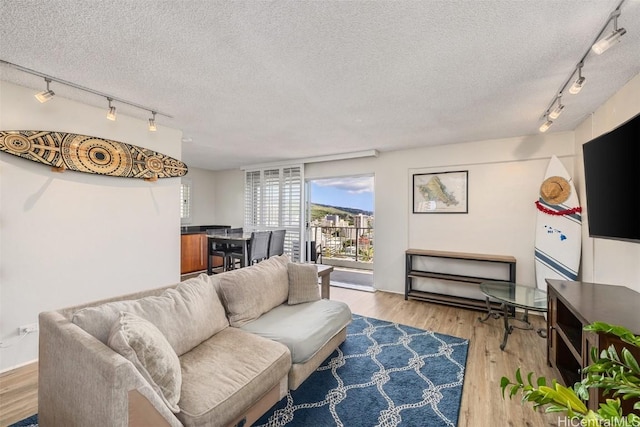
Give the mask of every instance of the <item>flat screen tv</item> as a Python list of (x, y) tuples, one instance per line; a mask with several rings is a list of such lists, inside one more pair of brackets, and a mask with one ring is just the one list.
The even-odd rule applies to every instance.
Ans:
[(590, 237), (621, 240), (640, 243), (640, 113), (633, 118), (611, 131), (583, 144), (587, 214)]

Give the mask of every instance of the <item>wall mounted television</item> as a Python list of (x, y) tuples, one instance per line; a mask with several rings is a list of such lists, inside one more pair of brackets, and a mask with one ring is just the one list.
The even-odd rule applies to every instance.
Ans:
[(620, 240), (640, 243), (640, 113), (634, 117), (611, 131), (595, 138), (583, 145), (587, 214), (590, 237)]

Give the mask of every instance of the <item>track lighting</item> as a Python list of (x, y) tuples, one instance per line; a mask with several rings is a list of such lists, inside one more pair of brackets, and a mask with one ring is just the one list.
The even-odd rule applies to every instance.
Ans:
[(569, 91), (570, 94), (578, 94), (582, 89), (584, 85), (586, 78), (581, 75), (581, 71), (584, 64), (580, 63), (577, 69), (578, 73), (578, 77), (574, 82), (570, 88)]
[(49, 89), (49, 84), (52, 82), (71, 87), (107, 99), (109, 103), (109, 109), (107, 115), (108, 120), (116, 120), (116, 107), (111, 105), (113, 101), (133, 107), (142, 110), (146, 110), (152, 114), (152, 118), (149, 119), (148, 126), (150, 131), (156, 131), (155, 120), (156, 114), (170, 118), (174, 118), (170, 115), (159, 111), (157, 109), (148, 107), (119, 98), (110, 95), (99, 91), (48, 75), (32, 69), (28, 68), (0, 59), (0, 65), (5, 65), (26, 73), (43, 78), (46, 83), (46, 91), (39, 92), (34, 96), (42, 103), (46, 102), (55, 95), (53, 91)]
[[(618, 29), (617, 20), (621, 13), (621, 8), (625, 0), (620, 0), (616, 8), (609, 16), (605, 24), (600, 30), (591, 46), (584, 53), (571, 73), (556, 93), (557, 94), (550, 102), (543, 116), (545, 121), (539, 128), (539, 132), (546, 132), (552, 125), (554, 120), (558, 119), (565, 107), (561, 101), (561, 97), (565, 90), (569, 87), (568, 92), (573, 95), (578, 94), (584, 86), (586, 78), (582, 76), (582, 70), (584, 62), (591, 51), (597, 54), (601, 54), (618, 41), (627, 31), (623, 28)], [(603, 34), (612, 20), (614, 28), (612, 33), (602, 39), (599, 39)], [(577, 75), (577, 79), (572, 80)]]
[(46, 86), (46, 91), (43, 91), (36, 94), (35, 97), (40, 103), (44, 103), (50, 100), (55, 94), (53, 91), (49, 89), (49, 85), (51, 81), (51, 79), (45, 78)]
[(561, 102), (561, 100), (562, 94), (559, 94), (557, 98), (557, 103), (556, 108), (551, 111), (548, 115), (549, 119), (555, 120), (556, 119), (560, 116), (563, 111), (565, 107)]
[(539, 131), (543, 133), (545, 132), (552, 126), (553, 122), (554, 121), (549, 120), (547, 115), (544, 117), (548, 119), (540, 126)]
[(612, 18), (614, 22), (614, 31), (604, 38), (593, 44), (592, 48), (593, 52), (599, 55), (603, 53), (616, 43), (620, 38), (627, 31), (623, 28), (618, 29), (617, 19), (620, 14), (620, 10), (616, 10), (612, 15), (610, 19)]
[(116, 119), (116, 107), (111, 105), (112, 100), (111, 98), (107, 98), (109, 103), (109, 108), (108, 112), (106, 116), (108, 120), (115, 121)]
[(155, 111), (151, 111), (153, 117), (148, 120), (148, 129), (149, 131), (154, 132), (157, 130), (155, 122), (155, 117), (156, 113)]

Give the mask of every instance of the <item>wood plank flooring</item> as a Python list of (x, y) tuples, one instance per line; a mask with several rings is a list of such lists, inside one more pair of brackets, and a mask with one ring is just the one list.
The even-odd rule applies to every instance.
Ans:
[(38, 364), (35, 362), (16, 369), (0, 374), (0, 426), (6, 426), (12, 424), (36, 413), (37, 409)]
[[(499, 348), (503, 335), (502, 320), (491, 319), (484, 323), (478, 321), (481, 312), (410, 300), (405, 302), (403, 295), (382, 292), (370, 293), (335, 287), (331, 287), (331, 299), (347, 302), (354, 313), (464, 338), (470, 340), (459, 423), (459, 427), (508, 426), (518, 427), (558, 426), (558, 416), (533, 411), (530, 405), (522, 406), (519, 398), (502, 400), (499, 384), (502, 376), (513, 378), (515, 370), (520, 366), (525, 374), (531, 370), (550, 379), (553, 375), (551, 370), (546, 364), (546, 341), (538, 336), (534, 331), (514, 330), (504, 351)], [(37, 363), (0, 375), (0, 426), (6, 426), (37, 412)], [(532, 316), (535, 327), (544, 327), (544, 318)]]
[[(538, 336), (534, 331), (515, 329), (509, 338), (505, 351), (501, 351), (499, 347), (503, 336), (503, 326), (502, 319), (490, 319), (484, 324), (477, 319), (483, 312), (462, 309), (413, 300), (405, 301), (403, 295), (384, 292), (366, 293), (331, 287), (331, 299), (347, 302), (353, 313), (399, 323), (423, 329), (469, 339), (470, 340), (459, 422), (458, 427), (510, 426), (517, 427), (558, 426), (558, 415), (546, 414), (534, 411), (530, 405), (522, 406), (518, 395), (514, 400), (503, 400), (499, 384), (502, 375), (514, 379), (515, 370), (520, 367), (525, 374), (532, 370), (538, 376), (553, 377), (553, 373), (546, 363), (546, 340)], [(529, 316), (536, 328), (545, 327), (546, 321), (541, 316)]]

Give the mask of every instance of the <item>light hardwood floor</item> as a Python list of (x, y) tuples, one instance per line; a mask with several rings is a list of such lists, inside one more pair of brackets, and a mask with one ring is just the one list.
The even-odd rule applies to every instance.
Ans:
[(32, 363), (22, 367), (0, 374), (0, 425), (4, 427), (12, 424), (36, 413), (37, 411), (37, 398), (38, 368), (37, 363)]
[[(558, 426), (558, 416), (533, 411), (530, 405), (522, 406), (519, 398), (502, 400), (499, 384), (502, 376), (513, 378), (515, 370), (520, 366), (524, 373), (531, 371), (549, 378), (554, 375), (546, 363), (546, 341), (533, 332), (516, 329), (510, 337), (504, 352), (499, 349), (502, 338), (502, 320), (490, 319), (485, 324), (478, 321), (481, 312), (410, 300), (406, 302), (402, 295), (383, 292), (370, 293), (341, 288), (331, 287), (331, 299), (347, 302), (354, 313), (400, 323), (419, 328), (470, 339), (459, 424), (459, 427), (510, 426), (516, 427)], [(0, 425), (6, 426), (37, 412), (37, 365), (33, 364), (0, 376)], [(543, 317), (532, 316), (536, 328), (545, 326)]]

